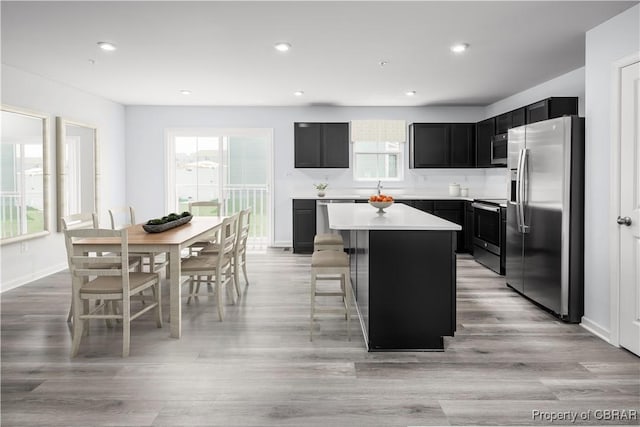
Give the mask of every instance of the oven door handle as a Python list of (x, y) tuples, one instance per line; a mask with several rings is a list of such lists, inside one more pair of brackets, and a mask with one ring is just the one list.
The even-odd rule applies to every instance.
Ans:
[(500, 212), (500, 207), (495, 207), (495, 206), (478, 203), (475, 202), (471, 204), (473, 208), (484, 210), (497, 213)]

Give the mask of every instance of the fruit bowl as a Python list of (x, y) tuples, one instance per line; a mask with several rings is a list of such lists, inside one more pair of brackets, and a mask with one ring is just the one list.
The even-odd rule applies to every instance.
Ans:
[(391, 201), (379, 202), (369, 201), (369, 204), (374, 207), (378, 209), (377, 213), (385, 213), (384, 209), (387, 208), (393, 204), (395, 202)]

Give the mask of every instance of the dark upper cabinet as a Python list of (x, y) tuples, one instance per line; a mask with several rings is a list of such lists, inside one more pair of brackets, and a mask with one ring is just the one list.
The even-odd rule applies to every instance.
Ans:
[(306, 123), (294, 123), (294, 132), (295, 168), (349, 168), (349, 127), (348, 123)]
[(294, 134), (295, 156), (295, 168), (314, 167), (319, 167), (321, 155), (322, 125), (319, 123), (294, 123)]
[(523, 107), (500, 115), (495, 117), (496, 121), (496, 125), (495, 134), (500, 134), (507, 133), (509, 129), (524, 125), (526, 120), (526, 112), (525, 107)]
[(312, 199), (293, 199), (293, 253), (313, 253), (313, 241), (316, 231), (316, 201)]
[(459, 124), (450, 124), (450, 140), (451, 148), (450, 167), (475, 167), (475, 124), (469, 123), (465, 123)]
[(526, 124), (526, 111), (525, 107), (524, 107), (511, 111), (511, 128), (513, 128), (521, 126)]
[(410, 125), (410, 168), (448, 167), (450, 160), (449, 133), (449, 124), (425, 123), (415, 123)]
[(332, 168), (349, 168), (349, 123), (325, 123), (323, 126), (323, 138), (322, 153), (323, 167)]
[(578, 97), (551, 97), (526, 106), (526, 123), (533, 123), (549, 119), (560, 117), (564, 115), (578, 115)]
[(496, 117), (496, 125), (495, 134), (498, 134), (507, 133), (511, 123), (511, 114), (510, 112), (508, 113), (504, 113)]
[(409, 168), (475, 167), (475, 125), (468, 123), (412, 123), (410, 127), (410, 149)]
[(476, 128), (476, 167), (494, 167), (491, 163), (491, 139), (495, 134), (495, 123), (496, 119), (495, 117), (487, 119), (477, 123)]

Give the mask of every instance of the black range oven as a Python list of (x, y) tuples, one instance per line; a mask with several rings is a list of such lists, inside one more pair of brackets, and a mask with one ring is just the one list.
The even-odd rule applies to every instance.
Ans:
[(499, 274), (504, 274), (504, 259), (505, 261), (504, 245), (506, 213), (506, 208), (500, 205), (506, 204), (506, 200), (488, 199), (483, 200), (476, 200), (472, 205), (474, 209), (474, 217), (473, 252), (475, 260)]

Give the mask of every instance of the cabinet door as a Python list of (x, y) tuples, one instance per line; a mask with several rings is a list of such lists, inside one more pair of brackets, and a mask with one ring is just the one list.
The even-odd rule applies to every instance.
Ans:
[(413, 207), (422, 211), (433, 214), (434, 209), (434, 202), (431, 200), (416, 200), (414, 203)]
[(526, 121), (526, 112), (524, 107), (522, 107), (511, 112), (511, 124), (510, 128), (518, 127), (524, 125)]
[(464, 226), (464, 202), (458, 201), (435, 201), (434, 206), (435, 208), (434, 215), (455, 223), (462, 226), (463, 230), (457, 232), (457, 248), (456, 252), (463, 252), (465, 243)]
[(510, 113), (505, 113), (500, 115), (496, 117), (496, 134), (500, 134), (507, 133), (509, 128), (511, 125), (511, 113), (509, 112)]
[(349, 168), (349, 127), (348, 123), (324, 123), (322, 126), (322, 158), (321, 167), (330, 168)]
[(418, 168), (441, 167), (448, 167), (450, 162), (449, 128), (449, 124), (442, 124), (422, 123), (420, 124), (412, 124), (413, 128), (410, 151), (411, 150), (410, 156), (413, 161), (411, 167)]
[(314, 168), (321, 167), (321, 154), (322, 126), (320, 123), (294, 123), (294, 146), (295, 168)]
[(549, 119), (548, 106), (548, 100), (542, 100), (526, 107), (526, 119), (527, 123), (533, 123)]
[(474, 225), (474, 209), (472, 206), (472, 202), (465, 202), (465, 223), (463, 227), (464, 232), (465, 248), (467, 252), (473, 254), (473, 247)]
[(455, 123), (450, 125), (450, 145), (451, 149), (450, 162), (451, 167), (475, 167), (475, 128), (474, 124), (468, 123)]
[(492, 167), (491, 160), (491, 139), (495, 134), (495, 118), (490, 118), (478, 123), (476, 129), (476, 167)]
[(316, 229), (316, 201), (304, 199), (293, 199), (293, 253), (313, 253), (313, 241)]

